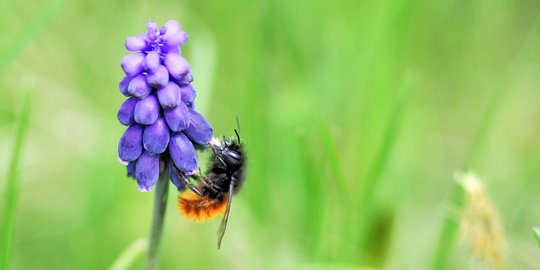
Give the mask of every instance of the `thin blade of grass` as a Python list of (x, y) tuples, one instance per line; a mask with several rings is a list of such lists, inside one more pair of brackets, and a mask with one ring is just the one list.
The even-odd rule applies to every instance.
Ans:
[(387, 125), (382, 144), (377, 154), (374, 162), (363, 185), (360, 197), (357, 204), (357, 208), (358, 217), (356, 218), (357, 230), (353, 235), (357, 235), (356, 240), (362, 256), (365, 256), (366, 249), (368, 245), (367, 241), (369, 232), (368, 231), (369, 226), (373, 220), (373, 212), (375, 207), (374, 202), (378, 188), (381, 184), (380, 180), (385, 168), (390, 160), (392, 151), (398, 136), (400, 124), (401, 124), (406, 106), (415, 83), (413, 76), (409, 73), (403, 82), (399, 91), (399, 95), (394, 106)]
[(534, 233), (539, 246), (540, 246), (540, 228), (536, 227), (534, 227), (533, 230)]
[(5, 192), (4, 213), (1, 235), (0, 248), (0, 270), (6, 270), (10, 268), (10, 263), (13, 241), (16, 212), (17, 200), (19, 194), (18, 179), (19, 176), (18, 171), (20, 157), (27, 129), (30, 116), (30, 112), (32, 89), (30, 87), (24, 97), (20, 118), (15, 137), (14, 145), (7, 174), (7, 180)]
[[(509, 67), (507, 72), (508, 76), (503, 77), (498, 84), (482, 118), (480, 126), (472, 143), (468, 154), (462, 166), (462, 171), (468, 171), (472, 168), (478, 166), (479, 159), (484, 150), (491, 128), (504, 99), (511, 88), (511, 84), (516, 81), (518, 76), (524, 74), (523, 69), (527, 60), (531, 59), (530, 54), (535, 53), (532, 46), (536, 36), (534, 35), (540, 24), (540, 13), (531, 26), (521, 46)], [(444, 219), (433, 258), (431, 262), (431, 269), (435, 270), (444, 269), (450, 256), (452, 248), (454, 244), (458, 228), (458, 225), (454, 215), (447, 215)], [(453, 211), (460, 211), (463, 207), (464, 190), (455, 182), (451, 189), (449, 202), (452, 207)]]
[(35, 37), (39, 35), (59, 12), (64, 6), (65, 0), (53, 0), (33, 22), (22, 31), (20, 33), (14, 40), (14, 42), (6, 49), (2, 52), (0, 52), (0, 75), (8, 64), (18, 56), (29, 43), (33, 41)]
[(110, 270), (123, 270), (128, 268), (133, 262), (136, 258), (147, 250), (148, 246), (148, 241), (145, 239), (137, 239), (122, 252), (109, 269)]

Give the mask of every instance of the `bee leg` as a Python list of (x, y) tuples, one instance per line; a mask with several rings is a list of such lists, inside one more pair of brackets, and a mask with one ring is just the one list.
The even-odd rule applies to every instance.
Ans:
[(184, 175), (184, 173), (179, 170), (174, 164), (173, 166), (174, 170), (181, 180), (185, 185), (186, 186), (198, 195), (198, 196), (203, 197), (206, 195), (198, 189), (195, 185), (190, 182), (188, 178)]
[(207, 177), (203, 175), (199, 167), (199, 173), (201, 181), (207, 188), (211, 189), (214, 193), (218, 193), (223, 192), (223, 189), (214, 183), (210, 181)]

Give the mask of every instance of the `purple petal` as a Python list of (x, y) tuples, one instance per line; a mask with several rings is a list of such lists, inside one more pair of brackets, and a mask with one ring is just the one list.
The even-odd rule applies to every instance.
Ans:
[(147, 24), (148, 36), (150, 39), (151, 40), (155, 40), (157, 37), (158, 32), (157, 31), (157, 24), (153, 21), (149, 21)]
[(200, 114), (194, 110), (190, 110), (190, 124), (188, 128), (184, 132), (192, 141), (198, 144), (205, 144), (209, 142), (213, 135), (213, 130), (211, 126), (205, 118)]
[(145, 149), (149, 152), (153, 154), (159, 154), (163, 153), (166, 149), (169, 143), (170, 135), (168, 127), (164, 119), (160, 117), (150, 126), (146, 126), (144, 131), (143, 138), (143, 144)]
[(177, 47), (183, 44), (187, 41), (188, 37), (187, 33), (182, 31), (178, 31), (180, 32), (175, 32), (170, 34), (168, 33), (164, 36), (162, 40), (164, 40), (164, 44), (169, 47)]
[(185, 186), (183, 181), (181, 181), (180, 177), (177, 173), (177, 171), (172, 167), (174, 166), (173, 163), (170, 163), (169, 166), (169, 172), (172, 183), (176, 186), (178, 190), (180, 190), (184, 188)]
[(123, 102), (117, 114), (117, 117), (121, 124), (128, 126), (134, 123), (134, 111), (136, 103), (137, 103), (138, 99), (134, 97), (132, 97)]
[(178, 32), (181, 30), (181, 25), (175, 20), (170, 20), (166, 22), (162, 28), (162, 34), (165, 35)]
[(126, 76), (120, 81), (119, 86), (119, 88), (121, 92), (124, 96), (131, 96), (131, 95), (128, 91), (128, 87), (132, 78), (128, 76)]
[(172, 53), (181, 55), (181, 51), (179, 47), (174, 47), (162, 46), (161, 49), (162, 52), (165, 53)]
[(189, 72), (184, 75), (179, 79), (174, 79), (174, 80), (178, 85), (183, 86), (189, 84), (193, 81), (193, 78), (191, 70)]
[(143, 98), (147, 96), (151, 93), (152, 88), (148, 82), (147, 83), (146, 75), (142, 74), (140, 74), (131, 80), (128, 87), (128, 93), (134, 96), (139, 98)]
[(159, 176), (159, 155), (152, 155), (148, 152), (144, 151), (141, 155), (137, 161), (135, 170), (135, 174), (137, 181), (139, 185), (139, 190), (145, 192), (151, 191), (153, 187), (158, 180)]
[(176, 132), (181, 131), (189, 127), (190, 121), (190, 117), (189, 110), (186, 105), (181, 101), (177, 106), (171, 109), (164, 109), (164, 115), (165, 119), (168, 125), (171, 130)]
[(157, 90), (157, 95), (160, 103), (163, 108), (168, 109), (175, 107), (180, 103), (182, 102), (181, 97), (181, 93), (180, 89), (177, 84), (173, 82), (169, 82), (166, 86)]
[(147, 76), (147, 80), (150, 85), (155, 88), (160, 88), (166, 85), (169, 81), (169, 75), (168, 71), (164, 66), (160, 65), (157, 69), (155, 73), (149, 73)]
[(170, 53), (165, 56), (164, 61), (165, 65), (167, 68), (172, 77), (176, 79), (182, 79), (182, 77), (190, 71), (190, 68), (188, 63), (181, 55), (174, 53)]
[(181, 100), (187, 104), (193, 103), (196, 97), (196, 92), (194, 88), (191, 84), (188, 84), (180, 87), (181, 93)]
[(177, 168), (184, 172), (191, 172), (198, 169), (196, 152), (194, 147), (191, 141), (182, 133), (175, 133), (171, 138), (169, 145), (169, 152), (173, 161)]
[(118, 148), (118, 153), (120, 160), (125, 162), (132, 161), (136, 160), (141, 154), (143, 147), (142, 142), (143, 130), (143, 126), (135, 124), (127, 128), (120, 140)]
[(155, 72), (160, 65), (160, 59), (159, 54), (155, 51), (151, 51), (146, 55), (144, 64), (147, 71), (152, 73)]
[(150, 125), (154, 123), (158, 119), (159, 113), (159, 104), (157, 99), (155, 95), (150, 95), (143, 99), (138, 101), (135, 107), (134, 114), (134, 118), (136, 122), (142, 124), (146, 125)]
[(145, 56), (143, 53), (134, 53), (136, 54), (131, 54), (127, 55), (122, 59), (121, 66), (125, 73), (129, 76), (133, 77), (139, 74), (143, 71), (143, 63)]
[(131, 178), (135, 178), (135, 173), (136, 161), (131, 161), (126, 165), (127, 175), (127, 176)]
[(131, 36), (126, 39), (125, 46), (127, 50), (132, 51), (138, 51), (142, 50), (146, 48), (146, 41), (142, 38), (135, 36)]

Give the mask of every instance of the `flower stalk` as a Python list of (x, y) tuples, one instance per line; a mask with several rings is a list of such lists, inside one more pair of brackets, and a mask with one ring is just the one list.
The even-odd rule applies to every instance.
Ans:
[[(150, 233), (147, 266), (147, 270), (157, 270), (159, 265), (159, 252), (162, 232), (166, 209), (169, 181), (169, 169), (163, 169), (156, 185), (154, 204), (152, 223)], [(168, 168), (168, 164), (165, 164), (164, 168)]]

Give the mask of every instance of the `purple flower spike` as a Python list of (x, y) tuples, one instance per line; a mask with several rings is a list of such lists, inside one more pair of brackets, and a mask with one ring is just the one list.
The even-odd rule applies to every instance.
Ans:
[(121, 124), (128, 126), (134, 123), (134, 112), (135, 106), (137, 102), (137, 98), (132, 97), (128, 99), (121, 105), (121, 106), (117, 114), (117, 117)]
[(177, 168), (185, 172), (189, 172), (197, 170), (198, 166), (196, 153), (193, 145), (189, 139), (182, 133), (175, 133), (171, 138), (169, 146), (169, 152), (172, 159)]
[(164, 61), (165, 65), (169, 71), (169, 72), (173, 78), (178, 79), (182, 79), (182, 77), (190, 71), (190, 67), (187, 61), (179, 54), (174, 53), (170, 53), (165, 56)]
[(130, 95), (140, 98), (144, 98), (150, 94), (152, 89), (149, 83), (148, 83), (145, 75), (141, 74), (131, 80), (128, 87), (128, 91)]
[(137, 53), (133, 54), (130, 54), (125, 56), (122, 60), (121, 64), (122, 68), (126, 74), (127, 75), (133, 77), (139, 74), (143, 71), (143, 63), (145, 56), (143, 53)]
[(192, 85), (190, 84), (180, 87), (181, 93), (181, 98), (184, 103), (188, 104), (193, 103), (196, 97), (196, 92)]
[(127, 97), (132, 95), (128, 92), (128, 87), (132, 78), (128, 76), (126, 76), (120, 81), (119, 86), (120, 92), (125, 96)]
[(132, 161), (136, 160), (141, 154), (143, 147), (142, 141), (143, 131), (143, 126), (135, 124), (127, 128), (120, 140), (118, 148), (118, 153), (120, 160), (125, 162)]
[(171, 109), (164, 110), (164, 116), (167, 123), (169, 127), (172, 131), (179, 132), (189, 127), (190, 121), (190, 117), (189, 110), (186, 105), (182, 101), (177, 106)]
[(139, 190), (145, 192), (150, 192), (155, 184), (158, 180), (159, 176), (159, 157), (155, 155), (152, 155), (145, 151), (141, 155), (137, 161), (135, 170), (135, 174), (137, 181), (139, 185)]
[(175, 107), (181, 103), (181, 93), (180, 89), (176, 83), (170, 82), (163, 88), (157, 90), (157, 93), (159, 101), (161, 105), (164, 109), (169, 109)]
[(138, 101), (135, 107), (134, 114), (134, 118), (137, 123), (146, 125), (150, 125), (154, 123), (158, 119), (159, 113), (159, 106), (157, 98), (153, 95), (150, 95), (143, 99)]
[(200, 145), (205, 144), (209, 142), (213, 135), (213, 130), (211, 126), (203, 116), (194, 110), (190, 110), (190, 124), (188, 128), (184, 132), (192, 141)]
[(169, 172), (171, 180), (178, 190), (182, 190), (184, 187), (185, 186), (184, 183), (179, 177), (176, 171), (173, 167), (174, 166), (173, 163), (170, 163), (169, 166)]
[(125, 43), (126, 50), (133, 51), (133, 52), (142, 50), (146, 48), (146, 42), (143, 38), (135, 36), (130, 36), (132, 37), (128, 37)]
[(164, 66), (160, 65), (157, 69), (155, 73), (149, 73), (147, 77), (147, 81), (152, 87), (156, 88), (160, 88), (166, 86), (169, 81), (169, 75), (168, 71)]
[(160, 65), (160, 58), (158, 52), (154, 51), (150, 51), (146, 56), (144, 64), (147, 71), (151, 73), (153, 73), (157, 70)]
[(143, 143), (144, 149), (153, 154), (159, 154), (163, 153), (166, 149), (169, 143), (170, 135), (168, 127), (163, 118), (159, 118), (151, 125), (146, 127), (144, 131), (143, 138)]
[[(189, 64), (183, 57), (180, 47), (188, 40), (188, 34), (182, 30), (180, 24), (174, 20), (169, 20), (160, 30), (154, 21), (147, 22), (147, 32), (128, 37), (125, 42), (126, 50), (133, 52), (122, 59), (121, 66), (126, 75), (119, 84), (120, 92), (128, 98), (120, 107), (117, 117), (120, 122), (128, 127), (121, 138), (118, 147), (119, 160), (126, 165), (128, 177), (135, 178), (139, 185), (139, 190), (147, 192), (152, 190), (163, 170), (170, 170), (170, 179), (179, 190), (186, 188), (176, 169), (188, 177), (198, 172), (198, 166), (195, 145), (208, 143), (213, 133), (212, 128), (205, 118), (195, 111), (196, 92), (191, 84), (193, 77)], [(162, 163), (168, 164), (166, 168), (161, 168)]]

